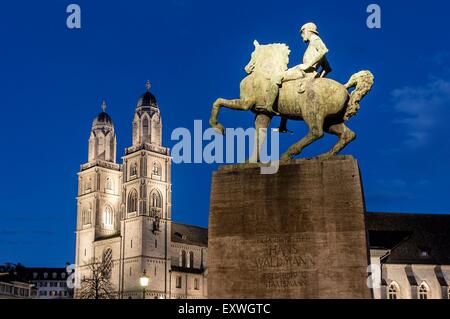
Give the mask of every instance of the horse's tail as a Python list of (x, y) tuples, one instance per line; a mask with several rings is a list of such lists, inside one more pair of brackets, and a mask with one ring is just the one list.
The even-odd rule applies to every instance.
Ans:
[(371, 72), (366, 70), (367, 71), (361, 71), (357, 73), (352, 75), (350, 79), (345, 85), (346, 88), (349, 89), (354, 87), (355, 89), (350, 93), (350, 97), (347, 106), (346, 112), (344, 116), (344, 120), (346, 121), (357, 113), (360, 108), (360, 102), (371, 89), (374, 83), (374, 77)]

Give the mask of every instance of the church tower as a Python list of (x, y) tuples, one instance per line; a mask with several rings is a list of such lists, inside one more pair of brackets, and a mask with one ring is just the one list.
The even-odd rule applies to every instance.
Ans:
[[(140, 97), (134, 109), (132, 124), (131, 146), (125, 148), (122, 164), (116, 164), (116, 138), (114, 125), (112, 119), (106, 112), (106, 103), (102, 103), (102, 110), (93, 121), (89, 138), (87, 163), (81, 165), (78, 175), (77, 217), (76, 240), (76, 270), (80, 284), (84, 278), (92, 277), (93, 260), (104, 267), (112, 285), (117, 298), (128, 299), (152, 298), (203, 298), (207, 296), (207, 281), (205, 268), (207, 252), (207, 230), (200, 227), (178, 223), (172, 221), (171, 159), (169, 149), (162, 145), (162, 121), (160, 109), (156, 98), (151, 91), (150, 81), (146, 82), (146, 90)], [(140, 285), (140, 277), (145, 273), (150, 278), (149, 284), (144, 291)], [(75, 288), (75, 298), (81, 298), (84, 290), (81, 285)]]
[(76, 245), (76, 264), (83, 274), (83, 268), (95, 258), (105, 253), (95, 251), (95, 241), (105, 238), (113, 237), (120, 234), (120, 202), (122, 178), (121, 165), (116, 163), (116, 138), (113, 121), (106, 111), (106, 103), (102, 102), (102, 110), (93, 121), (88, 146), (88, 162), (82, 165), (78, 177), (77, 216)]
[(146, 92), (138, 99), (132, 124), (132, 146), (126, 148), (123, 160), (123, 177), (121, 211), (122, 221), (121, 231), (123, 251), (121, 285), (120, 290), (123, 298), (134, 298), (141, 295), (143, 290), (138, 286), (139, 278), (144, 271), (153, 278), (148, 288), (149, 296), (159, 296), (167, 294), (169, 290), (168, 283), (170, 264), (171, 204), (171, 159), (169, 155), (169, 149), (162, 146), (162, 124), (160, 110), (155, 97), (150, 91), (150, 81), (146, 85)]

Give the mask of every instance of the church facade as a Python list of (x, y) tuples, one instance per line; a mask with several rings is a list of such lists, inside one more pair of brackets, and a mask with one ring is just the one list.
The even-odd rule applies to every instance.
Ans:
[[(106, 103), (102, 105), (102, 111), (93, 121), (88, 144), (88, 161), (81, 166), (78, 176), (76, 247), (76, 265), (81, 279), (90, 276), (89, 264), (94, 261), (105, 263), (118, 298), (143, 298), (143, 289), (139, 283), (139, 278), (145, 273), (150, 279), (145, 291), (145, 298), (205, 298), (207, 294), (206, 262), (207, 242), (207, 229), (178, 223), (172, 221), (171, 202), (171, 159), (168, 148), (162, 146), (162, 122), (161, 113), (155, 97), (150, 91), (150, 85), (148, 81), (146, 91), (139, 99), (136, 106), (132, 126), (132, 145), (127, 147), (120, 163), (116, 163), (116, 136), (112, 119), (106, 112)], [(75, 289), (75, 297), (79, 297), (79, 290)]]

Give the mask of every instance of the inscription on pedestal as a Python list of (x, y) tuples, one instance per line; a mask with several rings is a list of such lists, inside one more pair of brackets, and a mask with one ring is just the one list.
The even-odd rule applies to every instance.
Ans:
[(208, 295), (213, 298), (370, 298), (370, 291), (366, 285), (367, 249), (365, 235), (364, 206), (357, 163), (350, 156), (337, 160), (322, 162), (312, 160), (290, 165), (281, 166), (278, 175), (259, 175), (259, 169), (228, 169), (214, 173), (212, 188), (208, 251)]

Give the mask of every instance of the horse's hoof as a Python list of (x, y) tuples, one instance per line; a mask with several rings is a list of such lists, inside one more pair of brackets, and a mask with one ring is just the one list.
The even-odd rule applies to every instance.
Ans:
[(225, 133), (225, 129), (221, 124), (217, 124), (214, 126), (214, 130), (218, 133), (222, 135), (226, 134)]

